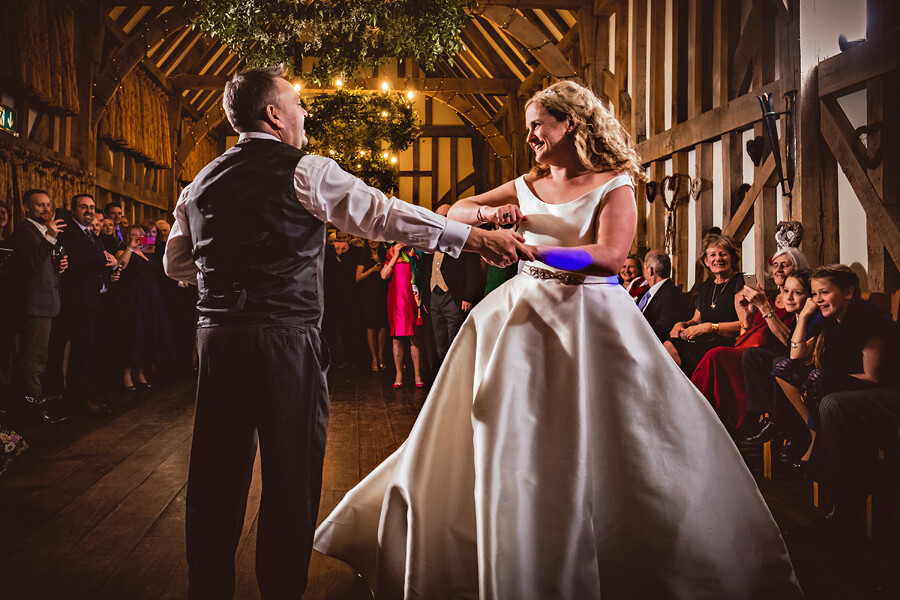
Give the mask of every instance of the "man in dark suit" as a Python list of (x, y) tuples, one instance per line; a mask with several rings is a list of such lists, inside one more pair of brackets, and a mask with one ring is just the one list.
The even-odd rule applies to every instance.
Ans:
[(650, 250), (644, 259), (643, 272), (644, 279), (651, 286), (638, 301), (638, 306), (662, 343), (669, 338), (671, 330), (676, 322), (682, 319), (686, 312), (683, 296), (669, 277), (671, 273), (671, 262), (669, 256), (660, 250)]
[(54, 261), (52, 254), (58, 243), (59, 236), (66, 228), (65, 221), (53, 219), (53, 207), (48, 193), (42, 190), (30, 189), (23, 194), (23, 206), (26, 218), (16, 229), (10, 240), (10, 245), (13, 249), (11, 267), (14, 289), (14, 312), (20, 320), (19, 339), (19, 349), (16, 359), (16, 388), (22, 395), (25, 404), (19, 408), (37, 410), (40, 421), (47, 423), (58, 422), (64, 418), (51, 415), (47, 406), (41, 380), (46, 367), (52, 320), (60, 312), (60, 272), (66, 269), (67, 261), (64, 255)]
[(116, 259), (104, 247), (92, 230), (95, 214), (95, 201), (89, 194), (79, 194), (72, 197), (70, 218), (66, 220), (67, 229), (59, 235), (59, 242), (64, 244), (68, 253), (69, 268), (61, 276), (61, 312), (54, 320), (50, 341), (50, 355), (48, 372), (53, 374), (60, 389), (64, 351), (67, 342), (71, 341), (65, 385), (67, 403), (71, 406), (81, 406), (88, 414), (99, 415), (109, 413), (108, 407), (91, 397), (91, 369), (95, 352), (96, 332), (100, 316), (101, 294), (109, 289), (111, 269), (116, 266)]
[(115, 201), (105, 205), (103, 210), (104, 214), (113, 224), (112, 231), (108, 234), (102, 233), (100, 239), (104, 246), (105, 250), (113, 254), (117, 251), (125, 247), (123, 226), (122, 225), (122, 220), (124, 213), (121, 202)]
[[(460, 255), (458, 259), (441, 252), (436, 252), (427, 258), (422, 266), (431, 272), (427, 293), (430, 297), (422, 298), (429, 308), (435, 343), (439, 363), (443, 362), (449, 348), (472, 307), (482, 298), (485, 285), (485, 276), (478, 256), (470, 253)], [(449, 211), (450, 204), (442, 204), (434, 212), (445, 217)]]
[(438, 249), (456, 256), (463, 249), (482, 253), (486, 259), (502, 266), (533, 255), (521, 236), (510, 231), (487, 232), (448, 220), (422, 208), (385, 195), (342, 170), (332, 159), (304, 153), (306, 110), (280, 68), (260, 68), (237, 73), (226, 85), (222, 104), (231, 126), (241, 134), (238, 143), (206, 166), (184, 190), (175, 208), (175, 222), (166, 245), (165, 268), (170, 277), (199, 284), (198, 385), (186, 504), (186, 525), (189, 597), (228, 599), (234, 595), (234, 556), (240, 536), (258, 441), (263, 448), (264, 500), (260, 510), (256, 552), (257, 579), (263, 598), (300, 598), (305, 588), (320, 495), (328, 413), (327, 371), (330, 359), (321, 332), (325, 222), (365, 239), (402, 241), (431, 252)]

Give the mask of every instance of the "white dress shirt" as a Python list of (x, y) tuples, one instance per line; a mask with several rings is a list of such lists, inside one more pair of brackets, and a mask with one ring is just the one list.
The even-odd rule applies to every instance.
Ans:
[(49, 242), (54, 245), (57, 243), (57, 238), (50, 235), (47, 226), (36, 221), (30, 218), (26, 219), (33, 224), (38, 230), (41, 235)]
[[(370, 240), (406, 242), (426, 252), (442, 251), (454, 257), (459, 255), (472, 226), (449, 220), (426, 209), (386, 195), (379, 190), (368, 186), (358, 178), (342, 170), (334, 160), (316, 155), (306, 155), (298, 162), (294, 175), (294, 187), (298, 201), (308, 212), (321, 221), (331, 223), (342, 231)], [(167, 242), (164, 264), (167, 275), (174, 279), (196, 283), (197, 268), (192, 258), (192, 242), (184, 207), (189, 195), (190, 184), (183, 191), (174, 210), (175, 220)], [(246, 139), (268, 139), (279, 141), (275, 136), (260, 132), (240, 133), (239, 143)]]
[(665, 278), (652, 285), (649, 289), (645, 294), (647, 295), (647, 300), (643, 308), (642, 312), (644, 312), (651, 301), (653, 297), (659, 289), (669, 278)]

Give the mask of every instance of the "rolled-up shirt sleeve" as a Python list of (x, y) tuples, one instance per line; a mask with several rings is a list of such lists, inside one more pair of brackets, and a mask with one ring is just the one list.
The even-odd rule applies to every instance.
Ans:
[(167, 276), (176, 280), (196, 284), (198, 270), (193, 258), (193, 244), (187, 219), (185, 215), (185, 204), (189, 185), (183, 191), (176, 205), (174, 213), (175, 220), (166, 243), (166, 248), (163, 260), (164, 268)]
[(379, 241), (404, 242), (427, 252), (442, 251), (455, 258), (459, 256), (471, 229), (469, 225), (451, 221), (424, 208), (407, 203), (395, 197), (388, 197), (380, 191), (367, 185), (358, 178), (344, 171), (332, 159), (308, 154), (300, 160), (296, 168), (294, 181), (297, 199), (311, 214), (322, 221), (331, 223), (342, 231), (371, 240)]

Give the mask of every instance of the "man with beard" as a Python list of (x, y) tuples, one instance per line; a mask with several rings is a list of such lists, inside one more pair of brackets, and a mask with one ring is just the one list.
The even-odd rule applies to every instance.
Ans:
[(11, 268), (14, 284), (14, 311), (20, 321), (19, 338), (19, 349), (14, 370), (16, 377), (15, 385), (24, 402), (23, 409), (33, 408), (38, 411), (39, 419), (45, 423), (56, 423), (66, 418), (52, 415), (46, 406), (47, 398), (43, 392), (41, 379), (46, 367), (52, 320), (60, 312), (60, 284), (59, 275), (67, 266), (66, 256), (62, 256), (54, 261), (52, 254), (58, 243), (58, 237), (66, 228), (65, 221), (53, 219), (53, 208), (48, 192), (31, 188), (23, 194), (23, 207), (27, 217), (16, 229), (10, 240), (10, 244), (14, 251), (11, 261)]

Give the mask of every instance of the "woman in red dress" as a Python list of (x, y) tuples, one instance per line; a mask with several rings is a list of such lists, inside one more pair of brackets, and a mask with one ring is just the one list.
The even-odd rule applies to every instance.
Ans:
[(416, 330), (421, 323), (419, 316), (420, 300), (417, 284), (419, 253), (410, 246), (398, 243), (388, 250), (385, 263), (381, 271), (381, 278), (389, 281), (387, 304), (389, 327), (389, 334), (392, 338), (392, 348), (396, 372), (393, 387), (398, 388), (402, 386), (405, 348), (405, 339), (409, 339), (411, 360), (413, 365), (415, 380), (415, 386), (420, 388), (424, 386), (420, 370), (419, 342)]

